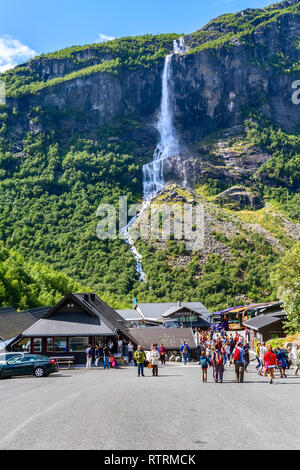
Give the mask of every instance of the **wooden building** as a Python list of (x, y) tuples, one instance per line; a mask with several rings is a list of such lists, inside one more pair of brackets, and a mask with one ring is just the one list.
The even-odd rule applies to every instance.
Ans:
[(129, 341), (136, 342), (130, 333), (126, 322), (119, 314), (96, 295), (92, 293), (74, 294), (70, 293), (54, 306), (47, 311), (8, 345), (7, 349), (14, 351), (23, 351), (45, 355), (49, 357), (62, 356), (74, 356), (75, 362), (82, 364), (85, 360), (85, 351), (90, 343), (93, 347), (98, 344), (100, 348), (110, 339), (114, 344), (113, 352), (122, 354), (126, 351), (126, 347)]

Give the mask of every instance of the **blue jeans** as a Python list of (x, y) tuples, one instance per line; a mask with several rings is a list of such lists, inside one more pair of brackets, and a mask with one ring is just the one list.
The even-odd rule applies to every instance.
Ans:
[(259, 358), (260, 357), (256, 356), (257, 363), (256, 367), (258, 370), (261, 366), (261, 363)]
[(187, 353), (182, 353), (182, 359), (184, 363), (185, 365), (187, 361)]
[(139, 376), (141, 375), (139, 374), (144, 375), (144, 363), (139, 364), (138, 362), (137, 364), (137, 368), (138, 376)]
[(103, 360), (104, 362), (104, 370), (105, 368), (109, 369), (109, 358), (108, 356), (104, 356)]

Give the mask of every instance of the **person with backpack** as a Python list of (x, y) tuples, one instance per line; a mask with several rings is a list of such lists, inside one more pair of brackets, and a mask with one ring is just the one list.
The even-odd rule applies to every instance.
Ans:
[(185, 340), (182, 344), (180, 351), (182, 355), (182, 360), (184, 364), (185, 365), (186, 365), (188, 357), (189, 347), (186, 343)]
[(91, 346), (92, 345), (88, 345), (85, 352), (86, 352), (86, 370), (91, 370), (93, 355), (93, 350)]
[(214, 378), (216, 383), (221, 383), (223, 382), (224, 364), (224, 353), (216, 346), (215, 350), (212, 357), (212, 361), (214, 370)]
[(273, 351), (272, 346), (268, 343), (267, 351), (264, 356), (264, 362), (268, 377), (270, 378), (270, 384), (273, 384), (274, 378), (274, 374), (275, 366), (279, 367), (278, 366), (278, 363), (276, 355)]
[(278, 347), (275, 351), (275, 353), (277, 357), (277, 361), (280, 374), (280, 378), (284, 378), (283, 377), (287, 378), (286, 371), (287, 365), (287, 356), (284, 350), (285, 349), (281, 349)]
[(134, 359), (136, 360), (137, 366), (138, 370), (137, 368), (138, 377), (140, 377), (140, 375), (144, 376), (144, 365), (147, 358), (146, 359), (146, 354), (141, 345), (138, 345), (138, 347), (134, 354)]
[(250, 362), (250, 348), (246, 340), (245, 339), (243, 347), (244, 351), (244, 371), (248, 373), (247, 368)]
[(238, 343), (234, 350), (233, 355), (233, 359), (235, 367), (235, 371), (236, 383), (240, 382), (241, 384), (244, 380), (244, 368), (245, 352), (243, 348), (241, 343)]
[(202, 383), (207, 382), (207, 370), (210, 364), (210, 362), (208, 356), (206, 356), (205, 351), (202, 351), (201, 354), (199, 362), (200, 366), (201, 364), (202, 374)]

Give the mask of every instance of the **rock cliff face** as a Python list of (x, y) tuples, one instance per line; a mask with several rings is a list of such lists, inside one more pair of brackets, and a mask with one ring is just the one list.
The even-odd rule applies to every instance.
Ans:
[[(261, 111), (285, 129), (291, 130), (300, 124), (300, 107), (292, 103), (292, 83), (299, 77), (297, 71), (288, 73), (280, 63), (295, 64), (300, 60), (300, 50), (297, 42), (300, 36), (300, 14), (290, 13), (281, 16), (276, 20), (259, 27), (241, 39), (238, 34), (225, 44), (215, 45), (199, 51), (191, 49), (188, 54), (177, 54), (172, 57), (172, 66), (174, 78), (174, 88), (175, 124), (181, 137), (182, 145), (195, 153), (194, 145), (196, 141), (216, 129), (228, 128), (242, 124), (247, 109)], [(116, 73), (100, 72), (68, 80), (45, 88), (33, 94), (7, 99), (8, 106), (19, 111), (19, 115), (13, 118), (11, 123), (15, 133), (21, 137), (22, 132), (32, 129), (31, 109), (42, 106), (45, 118), (37, 117), (34, 126), (36, 131), (48, 130), (50, 125), (45, 116), (48, 110), (57, 113), (56, 122), (62, 130), (76, 129), (85, 131), (108, 123), (120, 116), (133, 117), (151, 125), (159, 106), (161, 94), (161, 76), (163, 65), (163, 59), (148, 67), (138, 67), (132, 70), (123, 66)], [(81, 68), (97, 64), (112, 59), (112, 55), (98, 53), (91, 47), (64, 59), (47, 59), (47, 56), (29, 62), (28, 67), (46, 81), (53, 78), (62, 77)], [(203, 28), (204, 32), (223, 29), (220, 25)]]
[[(297, 63), (300, 58), (300, 49), (296, 46), (296, 42), (300, 36), (300, 15), (289, 14), (284, 16), (275, 23), (268, 24), (257, 29), (250, 35), (246, 45), (239, 40), (231, 40), (230, 44), (216, 49), (211, 48), (198, 53), (177, 56), (173, 57), (176, 104), (175, 109), (178, 127), (182, 130), (184, 137), (191, 141), (197, 140), (215, 129), (226, 128), (241, 124), (248, 108), (262, 112), (285, 129), (292, 130), (299, 125), (300, 107), (292, 103), (292, 82), (298, 78), (299, 72), (287, 73), (279, 68), (280, 57), (286, 57), (290, 63)], [(277, 58), (278, 65), (273, 65)]]

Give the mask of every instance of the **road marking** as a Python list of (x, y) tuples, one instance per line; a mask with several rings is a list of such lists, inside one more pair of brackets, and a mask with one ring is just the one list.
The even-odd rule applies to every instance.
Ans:
[(35, 414), (29, 418), (24, 421), (11, 431), (3, 438), (2, 438), (0, 442), (0, 446), (12, 440), (21, 430), (40, 417), (46, 414), (59, 406), (63, 405), (65, 402), (71, 400), (69, 399), (77, 398), (81, 393), (82, 392), (77, 392), (55, 403), (46, 409), (42, 411)]

